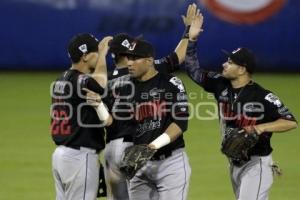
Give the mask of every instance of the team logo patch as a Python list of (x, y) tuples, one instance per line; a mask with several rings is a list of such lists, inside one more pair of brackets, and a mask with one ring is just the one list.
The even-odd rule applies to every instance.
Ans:
[(200, 2), (219, 18), (225, 21), (238, 24), (254, 24), (265, 20), (273, 15), (281, 9), (286, 2), (286, 0), (228, 0), (200, 0)]
[(84, 44), (78, 47), (78, 48), (82, 53), (86, 53), (87, 51), (87, 46), (88, 45)]
[(130, 45), (129, 41), (126, 39), (120, 44), (123, 46), (129, 49)]

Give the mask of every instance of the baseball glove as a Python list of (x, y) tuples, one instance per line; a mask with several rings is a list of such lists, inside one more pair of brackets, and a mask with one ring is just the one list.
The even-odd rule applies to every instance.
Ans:
[(156, 150), (149, 148), (147, 144), (143, 144), (139, 145), (136, 145), (130, 146), (126, 148), (121, 161), (120, 169), (125, 175), (128, 179), (129, 179), (133, 178), (137, 171), (144, 166), (147, 162), (147, 161), (151, 159), (154, 154), (155, 154)]
[(254, 129), (253, 128), (253, 132), (250, 133), (250, 132), (243, 128), (229, 128), (227, 129), (226, 129), (224, 138), (223, 138), (221, 150), (222, 152), (223, 153), (233, 161), (236, 161), (236, 163), (244, 163), (241, 161), (247, 161), (249, 160), (248, 153), (249, 149), (253, 147), (258, 141), (259, 138), (257, 133), (256, 133)]

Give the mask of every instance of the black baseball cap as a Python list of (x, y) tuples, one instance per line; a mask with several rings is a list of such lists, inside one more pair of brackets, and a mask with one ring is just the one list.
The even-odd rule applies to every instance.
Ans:
[(130, 45), (126, 52), (123, 54), (130, 55), (143, 58), (151, 57), (155, 57), (155, 53), (154, 48), (150, 43), (142, 39), (138, 39), (136, 38)]
[(224, 50), (222, 50), (233, 62), (237, 64), (245, 67), (247, 71), (251, 74), (254, 72), (256, 65), (255, 57), (253, 53), (248, 49), (243, 47), (241, 47), (235, 50), (230, 53)]
[(124, 33), (120, 33), (120, 34), (115, 35), (112, 40), (108, 43), (110, 48), (109, 49), (110, 52), (116, 54), (121, 54), (126, 52), (130, 46), (130, 44), (136, 39), (128, 34)]
[(96, 38), (92, 35), (88, 33), (84, 33), (76, 35), (70, 40), (68, 47), (68, 52), (69, 56), (74, 63), (80, 62), (79, 61), (83, 54), (87, 54), (93, 52), (97, 52), (98, 50), (98, 46), (99, 42), (97, 38)]

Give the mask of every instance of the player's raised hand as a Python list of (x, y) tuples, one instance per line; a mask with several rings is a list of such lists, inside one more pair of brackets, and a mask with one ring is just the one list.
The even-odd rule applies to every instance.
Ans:
[(104, 55), (106, 55), (109, 49), (109, 44), (108, 46), (109, 41), (110, 41), (114, 38), (111, 36), (107, 36), (105, 37), (99, 42), (98, 47), (98, 53)]
[(199, 35), (203, 30), (202, 28), (203, 22), (203, 16), (200, 11), (199, 9), (198, 9), (194, 18), (192, 21), (189, 32), (189, 39), (193, 41), (196, 41)]
[(191, 3), (188, 7), (186, 14), (186, 16), (183, 15), (181, 16), (185, 25), (186, 26), (190, 26), (196, 14), (197, 8), (197, 6), (194, 2), (192, 5)]
[(107, 83), (107, 73), (106, 56), (108, 52), (109, 48), (109, 47), (108, 43), (114, 38), (110, 36), (107, 36), (102, 39), (98, 45), (98, 54), (99, 54), (97, 63), (93, 74), (92, 75), (95, 80), (104, 88), (106, 87)]

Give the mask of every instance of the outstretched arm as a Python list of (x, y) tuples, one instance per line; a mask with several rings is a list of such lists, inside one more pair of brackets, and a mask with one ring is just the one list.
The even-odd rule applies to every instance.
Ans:
[(183, 63), (185, 59), (188, 42), (189, 36), (188, 36), (190, 25), (191, 27), (192, 22), (195, 17), (197, 9), (197, 5), (194, 3), (189, 5), (185, 17), (183, 14), (182, 17), (185, 27), (185, 30), (183, 38), (180, 41), (177, 46), (175, 50), (176, 55), (177, 54), (179, 62), (179, 64), (181, 64)]
[(203, 71), (200, 67), (198, 58), (197, 53), (197, 41), (198, 37), (203, 30), (202, 29), (203, 21), (203, 17), (199, 10), (198, 9), (196, 15), (191, 24), (189, 32), (189, 40), (186, 55), (185, 65), (184, 67), (186, 71), (193, 81), (194, 81), (201, 86), (204, 79), (204, 75)]
[(98, 84), (104, 88), (106, 87), (107, 83), (107, 69), (106, 60), (106, 56), (108, 52), (109, 47), (108, 46), (108, 42), (113, 38), (109, 36), (106, 37), (104, 37), (98, 46), (98, 58), (94, 73), (93, 72), (92, 76), (98, 83)]
[(271, 122), (267, 123), (259, 124), (255, 126), (254, 127), (257, 133), (260, 134), (266, 132), (284, 132), (292, 129), (297, 128), (297, 123), (296, 121), (292, 121), (284, 119), (278, 119), (278, 120)]

